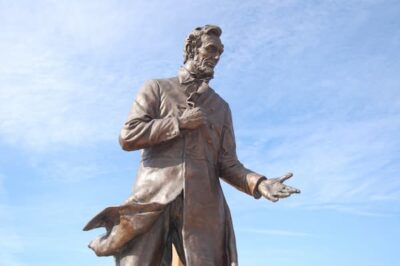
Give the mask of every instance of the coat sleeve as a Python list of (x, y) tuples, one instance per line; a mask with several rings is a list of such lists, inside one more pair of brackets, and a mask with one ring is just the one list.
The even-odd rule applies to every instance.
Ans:
[(223, 128), (221, 144), (221, 148), (219, 156), (219, 171), (221, 178), (238, 189), (256, 198), (260, 198), (261, 196), (257, 190), (257, 187), (260, 182), (267, 178), (250, 170), (244, 167), (242, 163), (238, 160), (236, 152), (236, 146), (234, 133), (231, 115), (231, 112), (227, 104), (227, 112)]
[(128, 116), (128, 118), (121, 131), (119, 138), (120, 145), (124, 150), (129, 151), (146, 148), (169, 140), (176, 137), (180, 134), (178, 119), (175, 117), (160, 117), (160, 103), (161, 99), (159, 86), (157, 81), (153, 80), (148, 80), (141, 88)]

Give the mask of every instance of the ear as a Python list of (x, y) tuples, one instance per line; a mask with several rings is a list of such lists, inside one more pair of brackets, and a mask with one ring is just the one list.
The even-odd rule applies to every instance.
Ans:
[(185, 60), (186, 58), (186, 61), (193, 58), (194, 54), (193, 48), (191, 44), (192, 43), (187, 42), (189, 43), (186, 43), (185, 48), (186, 56)]
[(189, 60), (189, 59), (193, 59), (196, 51), (196, 40), (195, 36), (191, 34), (187, 39), (184, 47), (186, 55), (185, 62)]

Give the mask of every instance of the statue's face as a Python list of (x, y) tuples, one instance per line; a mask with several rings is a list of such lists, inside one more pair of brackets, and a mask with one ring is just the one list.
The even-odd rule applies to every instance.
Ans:
[(223, 51), (223, 46), (221, 42), (220, 38), (214, 35), (202, 35), (202, 44), (197, 50), (193, 60), (196, 66), (197, 70), (198, 70), (205, 75), (213, 75), (213, 70), (215, 66), (216, 66)]

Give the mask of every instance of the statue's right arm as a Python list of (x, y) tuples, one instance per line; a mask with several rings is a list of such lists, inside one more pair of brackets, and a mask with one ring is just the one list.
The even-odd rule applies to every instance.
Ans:
[(160, 108), (161, 100), (159, 87), (157, 81), (153, 80), (149, 80), (142, 86), (132, 107), (127, 120), (122, 129), (119, 138), (120, 145), (124, 150), (131, 151), (146, 148), (172, 139), (178, 136), (180, 132), (178, 119), (175, 117), (160, 117)]

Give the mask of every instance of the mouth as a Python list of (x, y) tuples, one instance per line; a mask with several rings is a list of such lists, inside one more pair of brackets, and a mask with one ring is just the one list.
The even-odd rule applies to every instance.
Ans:
[(204, 65), (206, 65), (210, 67), (215, 67), (216, 63), (211, 61), (206, 61), (205, 60)]

